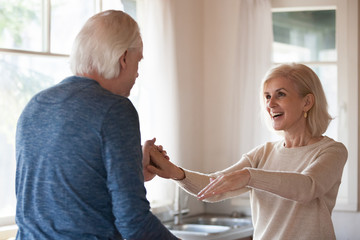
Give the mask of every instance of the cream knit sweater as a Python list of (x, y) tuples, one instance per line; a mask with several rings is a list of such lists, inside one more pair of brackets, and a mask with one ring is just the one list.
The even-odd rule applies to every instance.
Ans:
[(246, 188), (216, 196), (206, 201), (213, 202), (219, 201), (236, 196), (250, 190), (250, 197), (254, 230), (254, 239), (296, 239), (313, 240), (326, 239), (336, 239), (331, 218), (331, 214), (334, 207), (343, 170), (347, 157), (347, 151), (344, 145), (325, 136), (321, 141), (307, 146), (295, 148), (284, 148), (284, 141), (270, 142), (260, 146), (243, 155), (239, 162), (224, 170), (211, 174), (206, 174), (185, 170), (186, 178), (178, 182), (185, 190), (192, 194), (196, 194), (209, 183), (209, 178), (244, 168), (249, 170), (251, 178)]

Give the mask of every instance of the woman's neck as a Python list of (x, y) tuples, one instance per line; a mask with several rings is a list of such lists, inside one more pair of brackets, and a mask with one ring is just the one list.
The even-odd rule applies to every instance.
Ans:
[(284, 146), (287, 148), (293, 148), (305, 146), (310, 145), (319, 141), (323, 138), (322, 136), (314, 137), (309, 133), (303, 133), (305, 134), (301, 134), (295, 135), (285, 134), (285, 139)]

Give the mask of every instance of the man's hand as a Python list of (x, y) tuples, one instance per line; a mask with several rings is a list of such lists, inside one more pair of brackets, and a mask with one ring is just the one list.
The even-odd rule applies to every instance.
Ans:
[(156, 175), (157, 174), (152, 173), (147, 170), (147, 166), (150, 165), (150, 149), (155, 146), (154, 144), (156, 140), (156, 138), (151, 139), (153, 140), (147, 140), (143, 146), (143, 159), (142, 163), (143, 165), (143, 169), (144, 181), (149, 181), (153, 179)]

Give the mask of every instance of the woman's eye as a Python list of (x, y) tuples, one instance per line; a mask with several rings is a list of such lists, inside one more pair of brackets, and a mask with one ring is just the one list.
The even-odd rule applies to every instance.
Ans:
[(270, 98), (271, 100), (271, 96), (269, 95), (265, 95), (265, 99), (269, 100)]
[(286, 96), (286, 94), (282, 92), (278, 92), (278, 96), (281, 97)]

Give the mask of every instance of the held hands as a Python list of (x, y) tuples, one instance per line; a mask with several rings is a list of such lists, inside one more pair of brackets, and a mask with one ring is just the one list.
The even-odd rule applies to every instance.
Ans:
[(210, 179), (210, 183), (203, 189), (198, 193), (197, 197), (199, 200), (203, 200), (207, 198), (212, 197), (216, 195), (231, 191), (239, 190), (240, 189), (246, 187), (250, 179), (250, 174), (248, 170), (247, 169), (243, 169), (243, 170), (234, 171), (234, 172), (224, 175), (218, 176), (218, 177), (214, 179)]
[(150, 149), (150, 152), (151, 164), (147, 165), (147, 171), (160, 177), (168, 179), (181, 180), (185, 178), (185, 172), (180, 168), (176, 166), (176, 165), (169, 161), (169, 157), (166, 155), (166, 151), (162, 150), (162, 146), (156, 147), (158, 146), (155, 146)]
[[(160, 177), (168, 179), (181, 180), (185, 178), (185, 172), (180, 168), (171, 162), (170, 162), (165, 150), (164, 151), (162, 145), (158, 146), (154, 144), (156, 140), (154, 137), (154, 139), (146, 141), (143, 147), (143, 168), (144, 178), (146, 182), (152, 179), (157, 175)], [(235, 191), (247, 186), (250, 179), (250, 174), (247, 169), (244, 169), (236, 171), (223, 175), (219, 176), (214, 179), (210, 178), (210, 183), (203, 189), (198, 193), (197, 198), (201, 200), (231, 191)]]
[(144, 181), (149, 181), (153, 179), (157, 175), (164, 178), (181, 179), (185, 178), (183, 170), (182, 170), (175, 165), (170, 162), (168, 156), (166, 152), (161, 145), (155, 145), (156, 137), (151, 140), (147, 140), (143, 147), (143, 169)]
[(153, 164), (150, 157), (150, 149), (154, 148), (158, 150), (162, 154), (165, 159), (169, 160), (169, 158), (161, 145), (159, 146), (155, 145), (156, 138), (152, 138), (154, 139), (148, 140), (146, 141), (143, 147), (143, 159), (142, 163), (143, 165), (143, 169), (144, 181), (149, 181), (153, 179), (156, 175), (155, 173), (151, 172), (148, 171), (147, 166)]

